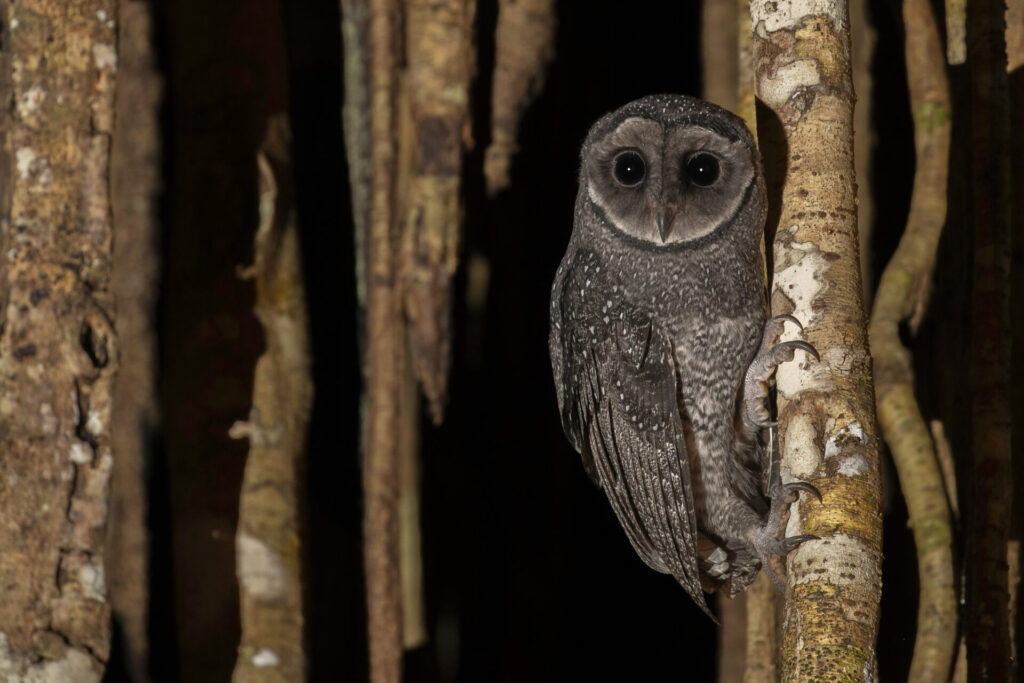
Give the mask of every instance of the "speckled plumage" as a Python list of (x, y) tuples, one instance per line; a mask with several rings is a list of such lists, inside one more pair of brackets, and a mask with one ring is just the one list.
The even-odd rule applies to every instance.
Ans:
[[(550, 354), (565, 434), (581, 454), (588, 473), (603, 488), (634, 549), (652, 569), (673, 575), (707, 613), (704, 593), (725, 584), (735, 593), (755, 579), (761, 560), (750, 539), (764, 525), (769, 503), (761, 486), (765, 467), (759, 431), (743, 409), (744, 375), (761, 347), (767, 313), (759, 245), (765, 220), (765, 192), (757, 150), (742, 120), (716, 106), (685, 96), (657, 95), (632, 102), (598, 120), (585, 140), (572, 236), (554, 281), (551, 303)], [(624, 148), (638, 150), (646, 160), (648, 187), (632, 188), (617, 186), (611, 165)], [(686, 175), (686, 159), (709, 148), (721, 162), (721, 176), (711, 188), (696, 186)], [(676, 213), (667, 238), (659, 237), (655, 227), (665, 205)]]

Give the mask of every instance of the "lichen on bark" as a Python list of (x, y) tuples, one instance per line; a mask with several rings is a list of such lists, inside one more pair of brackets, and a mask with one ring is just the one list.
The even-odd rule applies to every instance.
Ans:
[(820, 363), (802, 356), (779, 367), (777, 377), (782, 478), (813, 483), (823, 494), (823, 503), (805, 499), (793, 506), (786, 535), (813, 534), (821, 539), (806, 542), (789, 555), (781, 669), (783, 681), (864, 680), (874, 671), (881, 575), (880, 481), (873, 393), (862, 296), (856, 218), (856, 188), (853, 158), (853, 92), (851, 80), (849, 19), (846, 3), (841, 0), (778, 2), (755, 0), (751, 5), (756, 93), (764, 106), (759, 113), (759, 129), (778, 131), (774, 136), (761, 136), (770, 199), (781, 202), (775, 227), (772, 313), (792, 313), (803, 325), (802, 332), (788, 323), (785, 339), (800, 334), (820, 352)]
[(0, 441), (4, 474), (0, 486), (0, 579), (5, 591), (0, 607), (0, 669), (6, 680), (99, 681), (109, 653), (110, 631), (103, 558), (108, 486), (113, 460), (110, 431), (113, 382), (118, 365), (117, 337), (113, 324), (114, 297), (111, 282), (112, 244), (109, 167), (117, 62), (114, 0), (93, 0), (69, 5), (63, 0), (25, 0), (1, 5), (4, 51), (0, 57), (0, 96), (13, 106), (3, 108), (2, 127), (6, 134), (0, 157), (0, 218), (3, 222), (0, 269)]

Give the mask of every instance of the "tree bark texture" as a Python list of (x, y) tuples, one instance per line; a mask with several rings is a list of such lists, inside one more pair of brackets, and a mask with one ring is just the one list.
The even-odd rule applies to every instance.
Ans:
[(556, 23), (555, 14), (555, 0), (498, 0), (499, 9), (495, 47), (496, 51), (492, 87), (491, 122), (491, 141), (485, 152), (484, 169), (488, 193), (494, 195), (509, 186), (512, 160), (517, 150), (516, 140), (518, 128), (523, 112), (543, 87), (546, 66), (553, 55), (553, 41)]
[(1007, 547), (1012, 509), (1010, 382), (1010, 205), (1009, 111), (1004, 0), (981, 0), (967, 3), (967, 55), (970, 83), (972, 144), (971, 195), (974, 248), (972, 351), (974, 392), (972, 418), (973, 479), (967, 512), (967, 613), (968, 681), (1010, 681)]
[(475, 56), (472, 35), (476, 0), (406, 0), (407, 57), (406, 90), (412, 129), (411, 169), (406, 192), (401, 261), (402, 289), (408, 326), (412, 365), (426, 398), (435, 424), (440, 424), (446, 399), (451, 352), (451, 307), (452, 281), (458, 261), (460, 210), (460, 185), (463, 145), (470, 137), (468, 110), (470, 77)]
[(874, 303), (869, 332), (874, 363), (876, 398), (880, 425), (895, 462), (917, 549), (920, 591), (916, 640), (909, 681), (923, 683), (948, 679), (956, 645), (957, 627), (957, 594), (954, 583), (953, 540), (946, 490), (931, 437), (914, 395), (914, 380), (910, 353), (901, 343), (899, 325), (906, 320), (915, 333), (928, 301), (939, 238), (945, 221), (950, 135), (950, 101), (940, 37), (928, 0), (904, 0), (905, 48), (912, 111), (915, 124), (916, 172), (907, 226), (894, 255), (883, 272)]
[[(818, 486), (824, 501), (804, 500), (793, 506), (786, 535), (813, 534), (821, 539), (806, 542), (789, 555), (781, 669), (783, 681), (861, 681), (874, 674), (881, 580), (881, 544), (880, 481), (873, 395), (860, 274), (853, 150), (853, 102), (848, 11), (845, 1), (781, 3), (757, 0), (751, 4), (756, 92), (765, 107), (759, 114), (759, 128), (777, 130), (775, 138), (760, 137), (767, 172), (785, 172), (768, 179), (770, 200), (782, 198), (774, 242), (772, 313), (792, 313), (803, 325), (803, 336), (820, 352), (820, 363), (803, 356), (780, 366), (776, 374), (783, 481), (802, 480)], [(798, 326), (789, 324), (784, 338), (793, 338)]]
[(396, 0), (371, 0), (369, 24), (370, 140), (371, 176), (366, 275), (365, 418), (363, 441), (364, 556), (367, 591), (370, 662), (370, 678), (373, 683), (397, 683), (401, 680), (402, 618), (399, 560), (399, 494), (400, 488), (399, 437), (401, 422), (399, 413), (404, 336), (398, 275), (396, 184), (397, 171), (396, 106), (398, 89), (397, 58), (400, 49), (399, 8)]
[(148, 634), (149, 572), (146, 475), (149, 453), (158, 428), (156, 384), (157, 344), (155, 328), (159, 262), (158, 194), (160, 189), (160, 133), (159, 114), (162, 86), (153, 49), (152, 12), (148, 0), (122, 0), (118, 14), (119, 74), (115, 106), (117, 121), (111, 151), (112, 216), (115, 227), (113, 285), (117, 300), (116, 329), (120, 345), (120, 362), (113, 396), (111, 445), (115, 457), (110, 487), (110, 513), (106, 541), (106, 575), (114, 614), (122, 634), (125, 667), (134, 683), (148, 681)]
[(27, 0), (1, 5), (5, 49), (0, 59), (4, 100), (2, 170), (0, 197), (3, 232), (0, 264), (0, 444), (4, 472), (0, 487), (0, 581), (5, 589), (0, 608), (0, 679), (16, 681), (99, 681), (108, 657), (110, 634), (103, 559), (108, 487), (112, 467), (111, 416), (113, 384), (119, 358), (113, 320), (112, 235), (109, 178), (117, 57), (115, 20), (117, 5), (111, 0), (78, 1), (71, 7), (63, 0)]
[(238, 683), (300, 683), (305, 680), (301, 546), (301, 479), (305, 469), (305, 441), (313, 394), (304, 283), (297, 225), (295, 221), (287, 117), (280, 115), (270, 120), (266, 139), (259, 155), (260, 222), (255, 239), (255, 262), (250, 272), (256, 283), (256, 315), (263, 328), (267, 349), (256, 363), (253, 403), (248, 421), (235, 423), (230, 432), (234, 438), (249, 438), (250, 445), (240, 498), (238, 528), (236, 534), (236, 563), (240, 592), (242, 636), (232, 680)]

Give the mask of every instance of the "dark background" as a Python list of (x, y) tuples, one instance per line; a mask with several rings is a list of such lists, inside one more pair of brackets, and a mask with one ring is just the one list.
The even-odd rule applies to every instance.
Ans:
[[(422, 438), (422, 517), (428, 644), (406, 654), (407, 681), (714, 680), (717, 630), (671, 578), (652, 572), (635, 556), (602, 494), (591, 484), (560, 428), (547, 354), (548, 290), (571, 229), (579, 146), (594, 119), (636, 97), (655, 92), (700, 93), (700, 3), (560, 2), (555, 51), (543, 93), (525, 115), (510, 189), (495, 199), (485, 199), (481, 169), (488, 133), (495, 2), (478, 3), (479, 66), (473, 90), (474, 148), (466, 157), (464, 195), (466, 213), (462, 259), (485, 258), (491, 269), (485, 310), (471, 314), (466, 307), (465, 268), (457, 275), (451, 400), (442, 427), (424, 426)], [(360, 391), (351, 218), (341, 123), (342, 51), (337, 0), (164, 0), (156, 2), (157, 41), (166, 90), (163, 118), (165, 191), (162, 202), (163, 260), (160, 312), (162, 434), (152, 454), (150, 478), (152, 548), (151, 643), (154, 681), (228, 681), (239, 636), (233, 538), (246, 444), (226, 438), (229, 425), (249, 412), (253, 364), (264, 344), (252, 310), (252, 284), (238, 279), (235, 267), (250, 263), (256, 218), (255, 155), (268, 115), (288, 111), (292, 119), (296, 187), (312, 324), (316, 396), (309, 444), (307, 622), (311, 681), (363, 681), (367, 678), (357, 417)], [(879, 154), (875, 163), (876, 238), (872, 264), (885, 264), (906, 218), (913, 167), (913, 141), (904, 80), (899, 4), (890, 0), (872, 0), (871, 17), (879, 33), (873, 120)], [(917, 587), (913, 545), (898, 495), (887, 516), (880, 663), (884, 679), (905, 679), (913, 642)], [(107, 681), (126, 680), (116, 647)]]

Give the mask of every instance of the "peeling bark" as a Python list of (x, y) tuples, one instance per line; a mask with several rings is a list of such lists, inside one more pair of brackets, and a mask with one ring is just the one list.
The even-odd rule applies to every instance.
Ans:
[(0, 185), (0, 212), (5, 224), (0, 252), (0, 439), (4, 476), (0, 486), (0, 579), (5, 591), (0, 607), (0, 676), (6, 680), (99, 681), (109, 653), (110, 631), (102, 557), (111, 467), (111, 412), (113, 383), (118, 364), (117, 336), (113, 327), (112, 246), (109, 169), (117, 61), (114, 1), (79, 2), (71, 13), (63, 0), (28, 0), (2, 4), (4, 52), (0, 56), (0, 85), (4, 101), (2, 129), (6, 132), (1, 164), (5, 176)]
[(524, 111), (543, 87), (546, 65), (553, 55), (553, 42), (555, 27), (555, 0), (498, 0), (499, 8), (495, 48), (496, 52), (492, 88), (491, 123), (491, 141), (485, 152), (484, 169), (488, 193), (493, 196), (509, 186), (512, 159), (518, 149), (516, 139), (519, 123)]
[(111, 174), (113, 223), (115, 227), (113, 285), (117, 300), (116, 329), (120, 344), (120, 364), (113, 397), (111, 447), (115, 455), (110, 494), (110, 518), (107, 529), (105, 557), (111, 605), (123, 637), (124, 665), (134, 683), (148, 681), (148, 616), (149, 590), (147, 458), (158, 423), (156, 384), (157, 342), (155, 329), (159, 262), (159, 228), (157, 224), (157, 197), (160, 187), (160, 136), (159, 113), (162, 85), (153, 51), (152, 14), (148, 0), (121, 0), (117, 24), (120, 62), (116, 102), (117, 125), (112, 142)]
[[(766, 109), (759, 113), (759, 128), (778, 128), (787, 143), (782, 148), (762, 138), (766, 172), (784, 166), (785, 176), (768, 177), (769, 197), (782, 196), (774, 246), (772, 313), (791, 313), (804, 325), (803, 336), (820, 352), (821, 362), (803, 359), (781, 365), (776, 374), (783, 481), (808, 480), (823, 493), (823, 503), (805, 500), (793, 506), (786, 535), (811, 534), (821, 538), (803, 544), (789, 555), (781, 669), (783, 681), (864, 680), (876, 670), (874, 650), (878, 624), (881, 575), (880, 480), (873, 394), (863, 306), (857, 234), (853, 148), (853, 102), (848, 11), (844, 0), (782, 3), (758, 0), (751, 4), (756, 92)], [(785, 338), (793, 338), (797, 327), (789, 324)]]
[(247, 421), (234, 423), (229, 434), (234, 438), (249, 438), (250, 445), (240, 497), (238, 526), (235, 541), (241, 612), (241, 641), (232, 680), (238, 683), (299, 683), (305, 680), (305, 658), (303, 650), (300, 477), (305, 470), (305, 441), (313, 394), (304, 284), (299, 239), (294, 213), (287, 117), (279, 116), (269, 120), (267, 137), (258, 156), (260, 203), (260, 223), (255, 236), (255, 262), (247, 274), (255, 279), (256, 295), (255, 313), (263, 328), (267, 349), (256, 362), (252, 408)]
[(473, 66), (472, 31), (476, 0), (406, 0), (407, 56), (406, 93), (412, 127), (411, 174), (406, 190), (401, 262), (402, 286), (413, 367), (427, 400), (434, 423), (440, 425), (446, 400), (451, 351), (451, 287), (458, 260), (460, 221), (460, 182), (463, 144), (469, 140), (469, 83)]
[(926, 309), (939, 240), (945, 219), (950, 137), (950, 100), (938, 30), (927, 0), (904, 0), (903, 12), (906, 29), (906, 57), (911, 104), (914, 117), (917, 163), (907, 227), (893, 256), (882, 275), (873, 308), (869, 333), (874, 365), (877, 406), (880, 425), (895, 462), (917, 548), (920, 589), (917, 630), (909, 681), (923, 683), (948, 679), (956, 645), (957, 607), (952, 549), (953, 539), (945, 487), (931, 437), (914, 395), (914, 380), (910, 354), (900, 340), (899, 324), (908, 319), (914, 332)]
[(981, 0), (967, 4), (967, 57), (970, 76), (972, 145), (971, 194), (974, 247), (972, 351), (973, 371), (972, 452), (972, 485), (967, 520), (967, 615), (968, 681), (1010, 681), (1007, 547), (1011, 514), (1012, 477), (1010, 442), (1010, 282), (1010, 208), (1009, 109), (1004, 0)]

